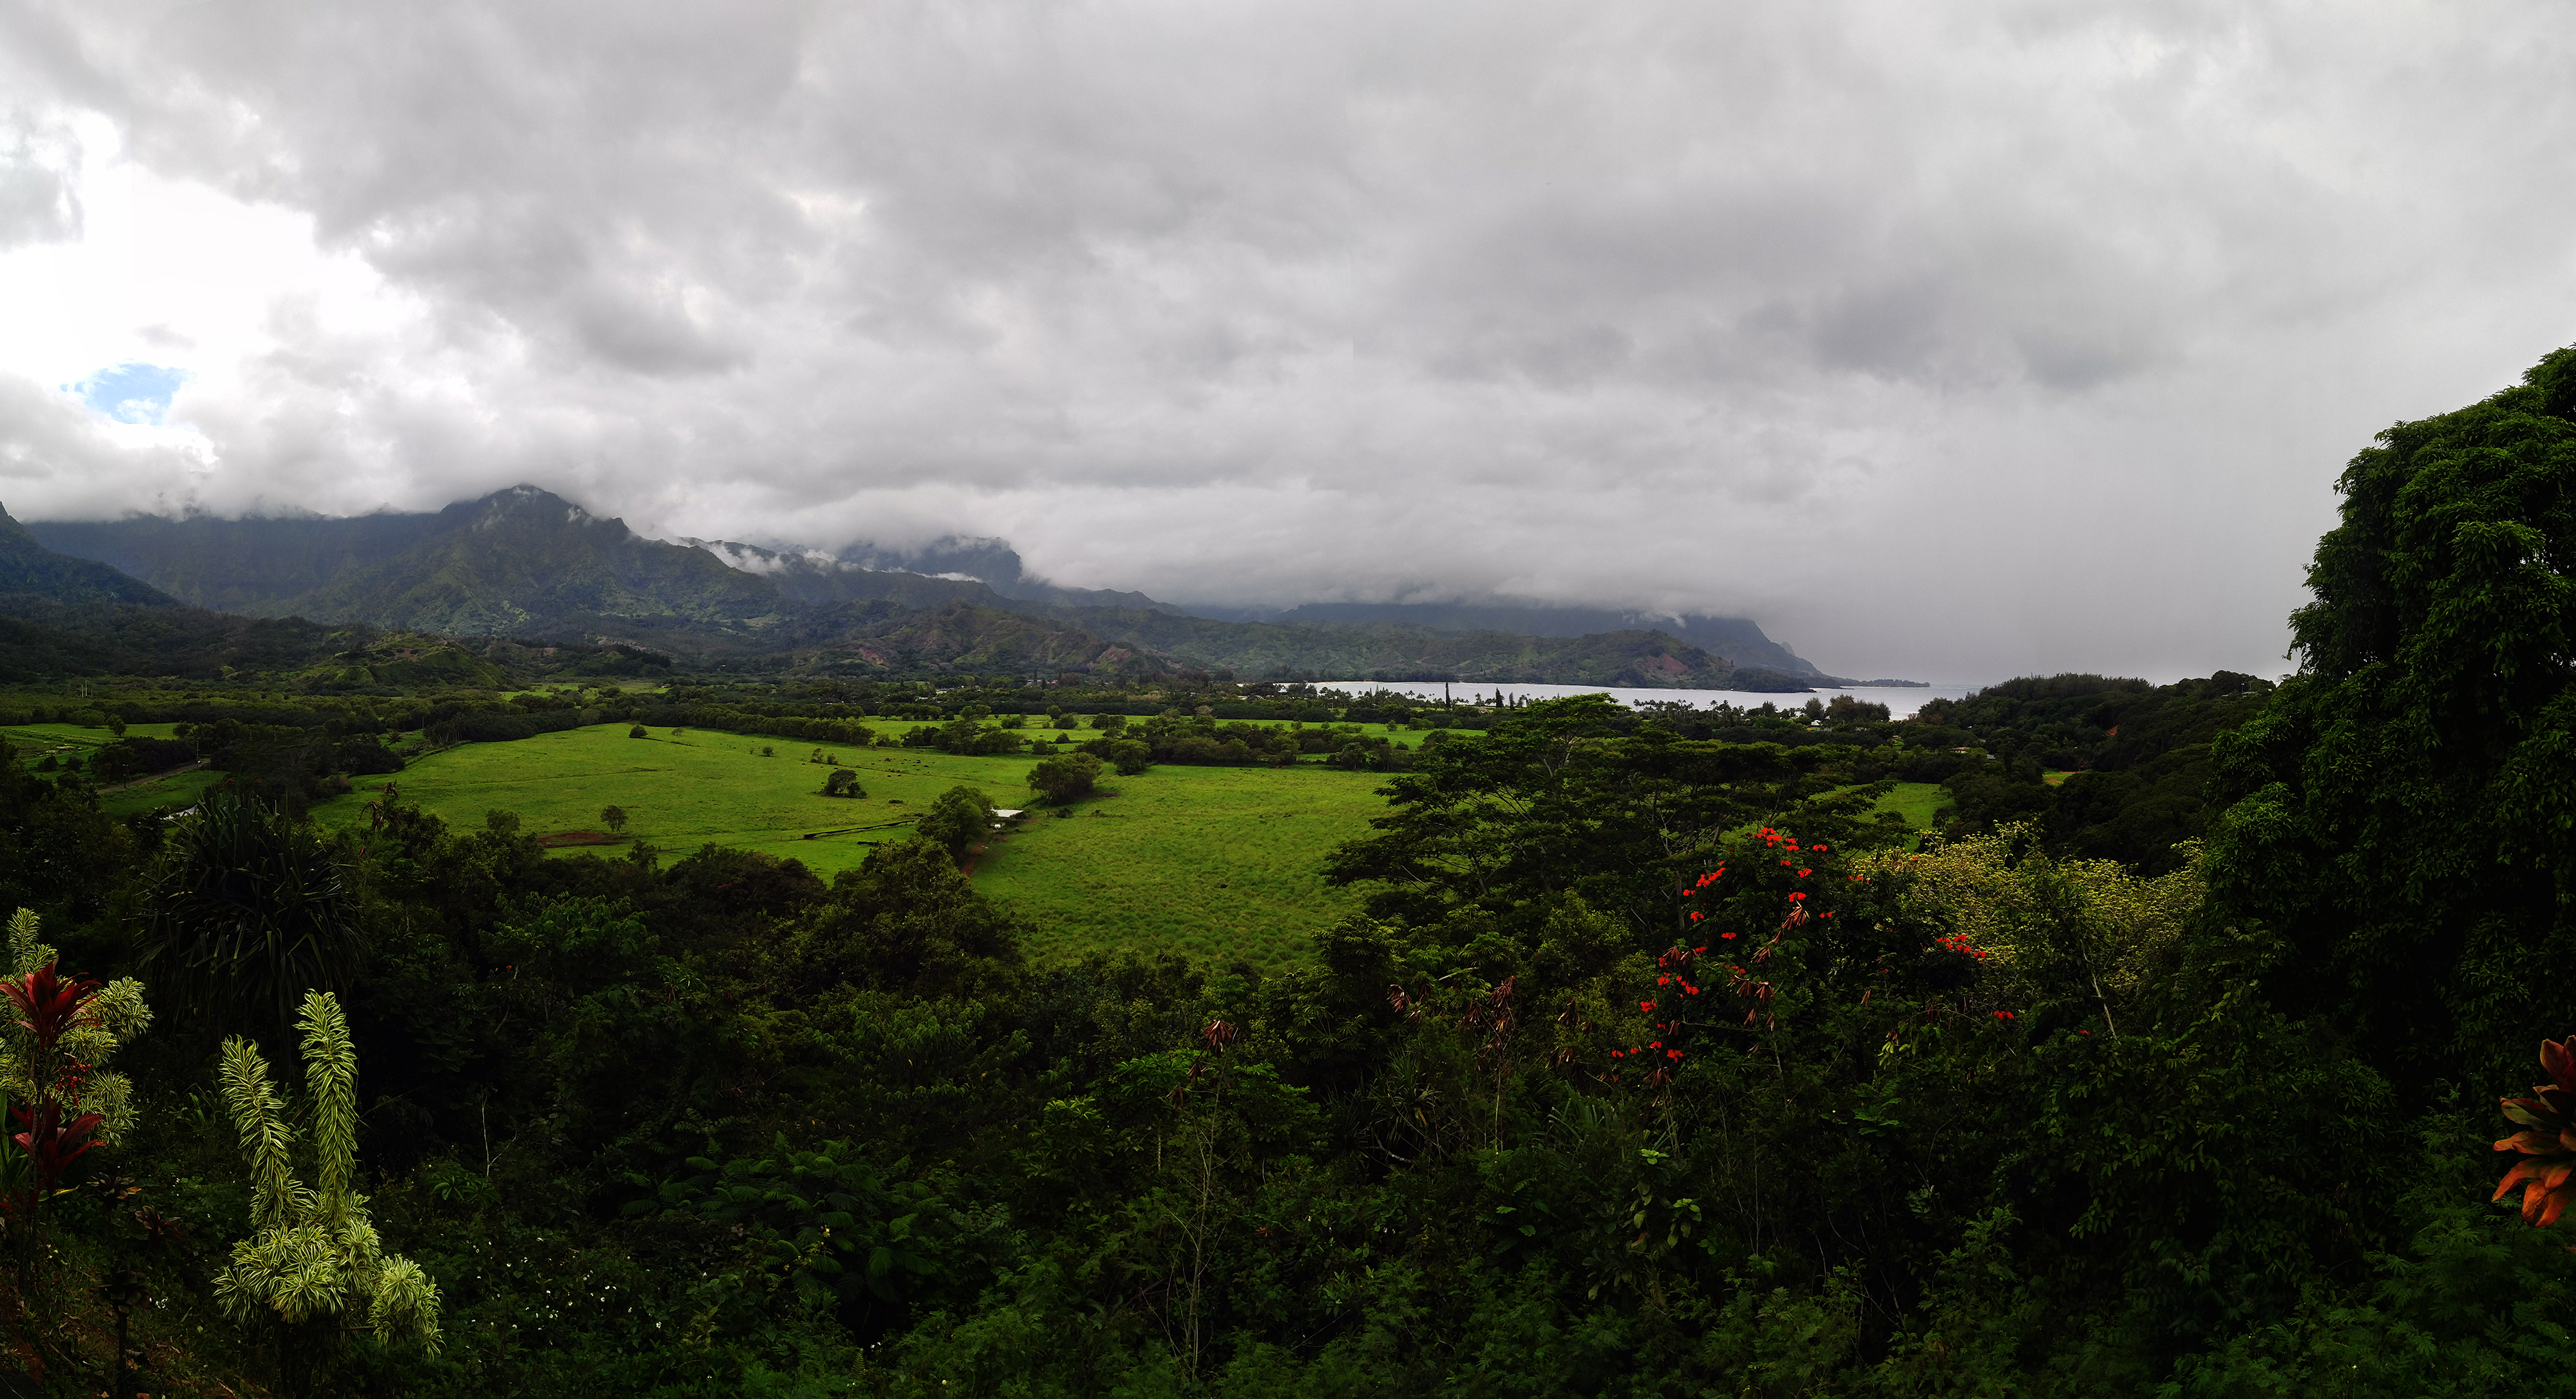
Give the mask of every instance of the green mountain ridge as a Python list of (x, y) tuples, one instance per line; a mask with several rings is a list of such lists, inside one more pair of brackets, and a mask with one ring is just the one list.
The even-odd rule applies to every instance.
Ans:
[(184, 604), (253, 616), (283, 616), (292, 610), (287, 604), (355, 571), (402, 553), (437, 531), (441, 515), (382, 513), (347, 517), (300, 515), (227, 519), (199, 514), (176, 518), (135, 514), (115, 521), (34, 521), (26, 527), (36, 539), (57, 552), (108, 564), (150, 584)]
[(882, 567), (810, 551), (776, 550), (734, 541), (683, 538), (680, 543), (705, 550), (734, 567), (770, 580), (791, 600), (821, 604), (889, 599), (915, 606), (954, 601), (983, 601), (988, 596), (1013, 609), (1079, 607), (1132, 609), (1190, 615), (1187, 610), (1135, 592), (1061, 587), (1027, 580), (1019, 572), (1015, 555), (1007, 555), (1009, 567), (994, 577), (927, 572), (914, 568)]
[(149, 607), (170, 607), (178, 604), (168, 594), (107, 564), (51, 550), (18, 521), (0, 507), (0, 595), (27, 595), (67, 604), (128, 604)]
[[(440, 634), (634, 644), (691, 662), (768, 670), (803, 667), (905, 674), (949, 671), (1228, 672), (1246, 679), (1413, 680), (1802, 691), (1831, 680), (1741, 622), (1779, 666), (1747, 666), (1655, 627), (1630, 626), (1583, 635), (1529, 635), (1483, 628), (1443, 630), (1395, 619), (1331, 617), (1319, 624), (1209, 619), (1135, 593), (1056, 588), (1011, 574), (1009, 594), (977, 579), (868, 568), (843, 560), (722, 541), (656, 541), (530, 484), (423, 515), (216, 521), (203, 518), (52, 524), (22, 534), (24, 548), (141, 590), (162, 605), (204, 599), (257, 615)], [(146, 570), (147, 582), (45, 548), (46, 538)], [(95, 592), (65, 601), (121, 601)]]
[(1438, 632), (1569, 638), (1625, 631), (1658, 631), (1743, 668), (1770, 670), (1784, 675), (1825, 679), (1821, 671), (1790, 648), (1769, 638), (1751, 619), (1690, 614), (1668, 615), (1548, 603), (1529, 599), (1493, 597), (1483, 599), (1440, 603), (1310, 603), (1283, 610), (1196, 608), (1193, 615), (1324, 629), (1359, 628), (1390, 624)]
[(777, 614), (783, 600), (775, 586), (728, 566), (702, 550), (640, 538), (619, 519), (597, 517), (535, 486), (521, 486), (441, 511), (441, 528), (392, 558), (357, 569), (282, 605), (280, 610), (322, 621), (351, 621), (445, 633), (502, 634), (521, 632), (564, 613), (679, 617), (694, 621), (743, 623)]

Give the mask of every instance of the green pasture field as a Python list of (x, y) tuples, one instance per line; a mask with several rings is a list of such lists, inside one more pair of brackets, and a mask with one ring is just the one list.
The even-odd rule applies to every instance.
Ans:
[(1368, 833), (1368, 821), (1388, 810), (1378, 791), (1386, 776), (1302, 764), (1292, 769), (1165, 765), (1138, 776), (1106, 776), (1108, 795), (1075, 803), (1069, 817), (1036, 810), (975, 863), (976, 884), (1027, 912), (1045, 932), (1048, 949), (1070, 955), (1092, 950), (1176, 953), (1218, 965), (1240, 960), (1268, 970), (1308, 961), (1312, 936), (1359, 909), (1355, 891), (1327, 886), (1319, 874), (1322, 858), (1340, 843)]
[[(165, 807), (192, 804), (203, 791), (224, 779), (220, 772), (202, 769), (101, 791), (100, 806), (108, 815), (122, 819)], [(116, 738), (107, 728), (55, 723), (0, 727), (0, 738), (5, 738), (21, 765), (31, 765), (46, 755), (83, 758)], [(173, 723), (129, 725), (129, 737), (173, 738)]]
[(1936, 812), (1952, 804), (1950, 797), (1939, 783), (1900, 782), (1893, 785), (1893, 790), (1879, 800), (1873, 808), (1874, 812), (1894, 811), (1905, 818), (1907, 829), (1919, 831), (1933, 826)]
[[(1386, 809), (1374, 792), (1384, 776), (1304, 765), (1289, 770), (1171, 766), (1103, 782), (1108, 794), (1080, 802), (1069, 819), (1036, 809), (975, 860), (976, 884), (1028, 914), (1041, 957), (1094, 951), (1174, 952), (1269, 967), (1304, 960), (1311, 935), (1358, 906), (1355, 895), (1323, 887), (1316, 869), (1329, 848), (1367, 831), (1367, 819)], [(960, 782), (979, 788), (1000, 807), (1025, 807), (1032, 756), (959, 757), (929, 750), (822, 746), (856, 774), (868, 797), (836, 800), (818, 794), (828, 767), (804, 760), (814, 743), (693, 729), (632, 740), (622, 722), (557, 732), (508, 743), (468, 744), (425, 756), (391, 779), (367, 779), (353, 793), (315, 804), (313, 816), (326, 825), (354, 825), (385, 780), (398, 782), (403, 797), (468, 830), (493, 809), (512, 810), (530, 835), (601, 831), (600, 809), (615, 804), (630, 813), (626, 834), (680, 856), (712, 842), (796, 859), (825, 878), (862, 862), (875, 842), (898, 842), (912, 834), (908, 817)]]
[(909, 816), (958, 781), (971, 781), (999, 799), (1023, 796), (1027, 759), (960, 759), (916, 750), (834, 749), (870, 795), (840, 800), (819, 795), (828, 767), (803, 760), (811, 744), (703, 730), (654, 730), (646, 740), (629, 738), (629, 724), (613, 723), (548, 733), (515, 742), (465, 744), (414, 759), (400, 775), (362, 780), (352, 793), (315, 804), (314, 819), (330, 825), (354, 824), (386, 781), (398, 784), (404, 798), (467, 830), (478, 827), (489, 810), (511, 810), (531, 836), (605, 831), (599, 813), (613, 804), (630, 814), (624, 835), (680, 855), (712, 842), (797, 858), (826, 878), (863, 860), (873, 842), (909, 836)]
[(210, 788), (226, 780), (227, 774), (210, 768), (199, 769), (102, 791), (99, 798), (101, 809), (109, 816), (122, 819), (166, 808), (191, 806)]
[[(106, 727), (88, 727), (64, 722), (8, 726), (0, 729), (0, 738), (5, 738), (23, 759), (42, 757), (46, 751), (82, 754), (115, 741), (116, 736)], [(174, 724), (131, 724), (127, 730), (128, 735), (137, 737), (174, 738)]]

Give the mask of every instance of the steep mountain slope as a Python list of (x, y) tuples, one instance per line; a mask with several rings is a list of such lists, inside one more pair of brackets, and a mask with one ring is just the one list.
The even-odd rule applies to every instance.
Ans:
[(1569, 638), (1629, 630), (1657, 630), (1743, 667), (1768, 669), (1792, 676), (1819, 678), (1822, 672), (1786, 646), (1771, 639), (1751, 619), (1697, 615), (1666, 616), (1610, 609), (1564, 606), (1508, 597), (1475, 602), (1437, 603), (1312, 603), (1269, 614), (1239, 609), (1192, 609), (1199, 615), (1320, 627), (1364, 626), (1390, 623), (1436, 631), (1501, 633), (1512, 635)]
[(885, 601), (915, 607), (963, 603), (988, 606), (1004, 605), (1007, 601), (981, 580), (935, 576), (910, 571), (873, 569), (807, 551), (776, 551), (737, 542), (683, 539), (681, 543), (701, 550), (734, 569), (770, 582), (784, 598), (797, 602), (827, 606), (850, 602)]
[(945, 671), (972, 673), (1074, 672), (1092, 674), (1155, 673), (1171, 668), (1168, 662), (1060, 621), (963, 601), (914, 610), (883, 601), (853, 602), (810, 616), (780, 639), (792, 664), (821, 670), (915, 674)]
[[(1197, 616), (1139, 595), (1024, 584), (1016, 597), (976, 580), (863, 569), (820, 554), (774, 551), (728, 541), (691, 541), (716, 557), (775, 583), (788, 598), (808, 603), (889, 602), (904, 606), (1019, 614), (1073, 625), (1101, 645), (1061, 644), (1060, 650), (1098, 653), (1105, 644), (1122, 648), (1120, 663), (1153, 662), (1253, 676), (1299, 673), (1324, 678), (1428, 678), (1633, 686), (1706, 686), (1785, 690), (1805, 689), (1804, 679), (1735, 664), (1652, 628), (1618, 627), (1595, 633), (1515, 634), (1500, 630), (1456, 631), (1384, 621), (1313, 624), (1226, 621)], [(884, 655), (903, 627), (887, 621), (888, 630), (867, 632), (859, 651)], [(1812, 677), (1814, 670), (1743, 622), (1755, 639), (1754, 653), (1786, 655)], [(940, 644), (916, 645), (903, 654), (936, 656)], [(1103, 598), (1137, 598), (1146, 605), (1097, 605)], [(991, 660), (956, 660), (963, 670)]]
[(1057, 615), (1104, 636), (1208, 670), (1226, 669), (1246, 678), (1297, 673), (1313, 678), (1415, 679), (1449, 677), (1458, 680), (1740, 689), (1748, 680), (1765, 689), (1803, 689), (1803, 682), (1740, 671), (1722, 659), (1656, 631), (1632, 629), (1567, 638), (1444, 632), (1389, 623), (1327, 628), (1268, 623), (1239, 623), (1125, 610), (1065, 609)]
[[(960, 570), (931, 572), (929, 566), (897, 567), (882, 563), (889, 556), (872, 546), (856, 546), (838, 558), (809, 550), (773, 550), (740, 542), (686, 538), (679, 542), (706, 550), (735, 568), (772, 580), (785, 596), (798, 601), (822, 603), (869, 600), (895, 601), (916, 606), (957, 601), (1024, 611), (1070, 607), (1128, 608), (1188, 615), (1185, 610), (1136, 592), (1066, 588), (1028, 580), (1022, 575), (1016, 554), (1002, 551), (1007, 567), (992, 568), (993, 578)], [(929, 551), (931, 562), (994, 563), (988, 552)], [(975, 545), (998, 545), (999, 541), (982, 540)]]
[(176, 606), (176, 601), (164, 592), (107, 564), (60, 553), (46, 547), (28, 529), (0, 508), (0, 594), (34, 596), (65, 604), (130, 604), (158, 607)]
[(94, 602), (71, 605), (23, 594), (0, 597), (0, 681), (16, 682), (71, 675), (118, 675), (210, 678), (226, 671), (263, 672), (299, 669), (316, 663), (353, 642), (347, 632), (295, 619), (266, 619), (181, 606)]
[(568, 614), (677, 618), (734, 628), (776, 620), (784, 601), (774, 583), (726, 566), (706, 551), (637, 537), (618, 519), (597, 517), (533, 485), (521, 486), (445, 509), (438, 530), (390, 559), (348, 572), (325, 586), (286, 601), (278, 609), (320, 620), (362, 620), (376, 625), (461, 634), (516, 633)]
[(199, 515), (178, 518), (138, 515), (112, 521), (39, 521), (26, 526), (38, 541), (59, 552), (112, 565), (188, 604), (257, 616), (284, 615), (289, 601), (324, 587), (348, 573), (389, 558), (421, 542), (441, 526), (441, 515), (383, 513), (352, 517), (296, 516), (231, 520)]
[[(1027, 578), (1001, 540), (942, 540), (901, 560), (960, 567), (947, 576), (869, 566), (893, 558), (878, 550), (862, 560), (719, 541), (659, 542), (529, 485), (422, 515), (237, 520), (132, 518), (113, 522), (44, 525), (45, 537), (167, 580), (185, 596), (249, 613), (437, 633), (626, 642), (709, 664), (857, 666), (887, 670), (1080, 669), (1229, 671), (1244, 678), (1417, 679), (1793, 690), (1825, 677), (1747, 620), (1695, 617), (1660, 625), (1627, 613), (1515, 603), (1421, 605), (1317, 604), (1261, 621), (1211, 619), (1136, 593), (1059, 588)], [(52, 553), (24, 530), (0, 542), (0, 592), (14, 547), (28, 579), (89, 579), (68, 601), (171, 600), (108, 567)]]

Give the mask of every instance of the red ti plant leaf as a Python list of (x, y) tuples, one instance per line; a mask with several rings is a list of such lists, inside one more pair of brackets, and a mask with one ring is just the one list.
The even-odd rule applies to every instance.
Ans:
[(16, 1014), (18, 1025), (34, 1038), (41, 1053), (50, 1054), (64, 1033), (78, 1025), (89, 1009), (90, 996), (97, 988), (95, 983), (58, 976), (58, 962), (49, 962), (42, 968), (15, 978), (0, 979), (0, 993), (5, 993)]
[(25, 1108), (13, 1109), (12, 1115), (23, 1128), (11, 1140), (30, 1157), (37, 1195), (50, 1194), (68, 1167), (96, 1143), (90, 1138), (103, 1118), (97, 1113), (86, 1113), (64, 1122), (60, 1103), (48, 1097), (32, 1111)]
[(2538, 1228), (2553, 1225), (2576, 1197), (2576, 1035), (2566, 1040), (2541, 1042), (2540, 1059), (2550, 1082), (2534, 1086), (2531, 1097), (2502, 1099), (2500, 1108), (2508, 1120), (2526, 1129), (2494, 1142), (2494, 1150), (2519, 1152), (2523, 1156), (2502, 1180), (2491, 1198), (2500, 1201), (2519, 1189), (2522, 1219)]

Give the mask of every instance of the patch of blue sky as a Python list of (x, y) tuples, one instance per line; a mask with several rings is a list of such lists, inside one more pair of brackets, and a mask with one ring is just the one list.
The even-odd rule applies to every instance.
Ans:
[(178, 387), (189, 377), (184, 370), (138, 362), (128, 362), (98, 371), (71, 388), (92, 410), (123, 423), (160, 426)]

